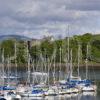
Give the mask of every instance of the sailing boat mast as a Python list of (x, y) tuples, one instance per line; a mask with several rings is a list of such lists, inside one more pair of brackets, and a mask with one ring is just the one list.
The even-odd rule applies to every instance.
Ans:
[(67, 71), (68, 75), (67, 79), (69, 80), (70, 76), (70, 59), (69, 54), (70, 56), (69, 52), (70, 54), (69, 49), (69, 24), (68, 26), (68, 32), (67, 45), (67, 68), (65, 69), (69, 69)]
[(16, 42), (15, 44), (15, 61), (16, 73), (16, 85), (17, 83), (17, 55), (16, 46)]
[(2, 51), (2, 69), (3, 81), (3, 87), (5, 83), (4, 82), (4, 48)]
[(55, 63), (56, 55), (56, 51), (55, 49), (54, 58), (54, 70), (53, 74), (54, 80), (54, 85), (56, 80), (55, 73), (56, 73), (55, 68)]
[[(35, 72), (34, 61), (33, 59), (32, 65), (33, 69), (33, 74)], [(33, 86), (35, 83), (35, 77), (33, 77)]]
[(80, 72), (79, 71), (80, 71), (79, 66), (80, 68), (80, 44), (78, 44), (78, 77), (80, 76)]
[(27, 51), (28, 63), (28, 76), (27, 81), (29, 85), (30, 83), (30, 59), (29, 48), (27, 44)]
[[(40, 64), (41, 66), (41, 70), (42, 74), (40, 84), (43, 83), (45, 83), (43, 79), (44, 78), (43, 73), (43, 62), (41, 60)], [(39, 55), (42, 56), (42, 54)], [(45, 60), (46, 62), (46, 59)], [(45, 71), (44, 70), (44, 72), (45, 72)]]
[(61, 56), (62, 50), (60, 46), (60, 63), (59, 74), (59, 82), (61, 79), (61, 59), (62, 57)]
[(49, 87), (49, 76), (50, 66), (49, 62), (50, 64), (49, 59), (50, 58), (47, 58), (47, 62), (48, 72), (48, 83), (47, 83)]
[(71, 48), (70, 57), (71, 55), (70, 64), (70, 78), (71, 78), (73, 73), (72, 64), (72, 50)]
[[(47, 52), (45, 49), (45, 74), (47, 71), (48, 63), (48, 59)], [(46, 76), (45, 80), (45, 84), (46, 84), (48, 76)], [(48, 74), (47, 73), (47, 75), (48, 75)]]
[(67, 41), (68, 45), (67, 43), (68, 47), (68, 50), (67, 48), (68, 52), (68, 56), (67, 61), (68, 59), (68, 66), (69, 64), (69, 59), (70, 61), (69, 56), (69, 25), (68, 27), (68, 37)]
[(10, 59), (9, 55), (7, 61), (8, 73), (8, 85), (10, 85)]
[(88, 52), (89, 46), (88, 44), (87, 47), (86, 59), (85, 64), (86, 62), (86, 79), (88, 79), (88, 54), (89, 50)]

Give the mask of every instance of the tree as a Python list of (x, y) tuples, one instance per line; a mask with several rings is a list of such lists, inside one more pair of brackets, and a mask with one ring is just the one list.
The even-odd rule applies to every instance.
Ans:
[(20, 63), (24, 63), (27, 62), (27, 51), (26, 50), (27, 46), (24, 41), (19, 41), (17, 45), (17, 61), (20, 65)]
[(14, 47), (15, 41), (13, 40), (6, 40), (1, 43), (1, 48), (4, 49), (4, 56), (6, 57), (10, 56), (14, 56)]
[(86, 59), (86, 50), (88, 49), (86, 49), (89, 42), (91, 42), (92, 36), (92, 34), (88, 33), (85, 34), (81, 36), (82, 48), (83, 59)]
[(47, 40), (46, 40), (42, 42), (40, 46), (40, 49), (44, 57), (46, 55), (49, 57), (51, 57), (53, 53), (55, 46), (54, 42), (51, 42)]

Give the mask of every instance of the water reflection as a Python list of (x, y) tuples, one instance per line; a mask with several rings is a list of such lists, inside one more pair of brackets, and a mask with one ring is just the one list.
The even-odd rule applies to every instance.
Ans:
[(83, 92), (83, 94), (82, 92), (83, 96), (96, 96), (97, 94), (97, 92)]
[(63, 95), (53, 96), (39, 97), (25, 97), (21, 99), (23, 100), (98, 100), (100, 99), (96, 99), (96, 95), (98, 95), (94, 92), (83, 92), (85, 93), (75, 94), (69, 94)]
[(24, 97), (20, 100), (44, 100), (44, 98), (42, 97)]

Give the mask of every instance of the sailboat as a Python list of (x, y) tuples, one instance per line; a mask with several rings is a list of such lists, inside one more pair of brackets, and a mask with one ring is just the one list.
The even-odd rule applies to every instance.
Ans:
[[(69, 26), (68, 26), (68, 38), (67, 38), (67, 57), (66, 57), (66, 72), (68, 76), (67, 77), (66, 76), (64, 80), (62, 80), (60, 79), (59, 82), (61, 85), (66, 85), (67, 84), (67, 80), (68, 78), (67, 77), (69, 77), (69, 74), (70, 74), (70, 70), (69, 70), (70, 69), (70, 62), (69, 61), (70, 61), (70, 50), (69, 50)], [(60, 48), (60, 63), (61, 63), (61, 48)], [(60, 68), (61, 68), (61, 64), (60, 64)], [(67, 78), (67, 79), (66, 79)]]
[(31, 60), (29, 52), (29, 47), (27, 43), (27, 49), (26, 47), (27, 51), (27, 76), (26, 85), (20, 84), (17, 86), (17, 92), (21, 94), (21, 95), (25, 93), (25, 94), (29, 91), (31, 90), (30, 81), (30, 72), (31, 74), (30, 67), (30, 60)]
[[(68, 54), (67, 59), (67, 65), (68, 69), (67, 82), (67, 87), (66, 92), (67, 94), (76, 93), (80, 92), (80, 91), (72, 81), (74, 79), (75, 79), (77, 78), (73, 76), (73, 66), (72, 61), (73, 63), (72, 55), (73, 57), (72, 52), (72, 48), (70, 51), (69, 44), (70, 40), (69, 42), (69, 35), (68, 37), (68, 51), (67, 56)], [(69, 27), (68, 29), (68, 35), (69, 33)]]
[[(67, 72), (67, 79), (65, 80), (60, 80), (59, 82), (62, 89), (59, 89), (59, 93), (61, 94), (66, 93), (64, 94), (78, 93), (79, 91), (79, 90), (72, 81), (77, 79), (76, 78), (76, 77), (73, 76), (73, 71), (72, 66), (73, 68), (72, 63), (72, 48), (70, 51), (69, 44), (69, 26), (68, 28), (68, 33), (67, 44), (68, 42), (67, 47), (67, 62), (66, 66)], [(61, 52), (60, 55), (61, 57)], [(60, 49), (60, 51), (61, 51), (61, 50)], [(60, 57), (60, 59), (61, 59), (61, 58)]]
[[(9, 79), (8, 80), (8, 85), (7, 86), (3, 86), (4, 96), (5, 99), (8, 100), (16, 99), (21, 100), (21, 96), (16, 94), (16, 87), (10, 85), (10, 79)], [(8, 68), (9, 66), (9, 60), (8, 62)], [(9, 73), (8, 71), (8, 78), (9, 78)]]
[(31, 85), (30, 74), (31, 76), (30, 64), (31, 56), (30, 55), (28, 46), (27, 45), (27, 50), (28, 64), (28, 75), (27, 79), (26, 90), (24, 87), (25, 92), (24, 90), (21, 94), (21, 96), (26, 97), (40, 97), (44, 96), (44, 91), (42, 89), (36, 88), (32, 86)]
[(85, 85), (81, 83), (83, 82), (80, 75), (80, 67), (79, 69), (80, 65), (80, 57), (81, 47), (79, 43), (78, 45), (78, 54), (77, 52), (78, 56), (77, 54), (78, 58), (78, 60), (77, 58), (78, 63), (77, 67), (78, 66), (77, 72), (77, 76), (72, 76), (70, 80), (70, 82), (74, 83), (75, 84), (77, 88), (81, 90), (81, 88)]
[(59, 56), (60, 54), (60, 58), (59, 61), (60, 59), (59, 70), (59, 83), (62, 84), (66, 84), (66, 80), (64, 79), (63, 81), (61, 78), (61, 69), (62, 57), (62, 48), (60, 46), (60, 50), (58, 51), (60, 51)]
[[(48, 79), (48, 73), (46, 71), (47, 71), (47, 67), (49, 66), (47, 64), (49, 63), (47, 62), (47, 55), (45, 54), (45, 57), (43, 57), (42, 53), (40, 53), (40, 57), (39, 57), (40, 59), (38, 61), (41, 67), (41, 69), (38, 71), (38, 69), (35, 70), (35, 68), (34, 68), (34, 64), (33, 64), (33, 72), (32, 75), (33, 75), (33, 78), (36, 78), (32, 80), (35, 80), (36, 79), (37, 82), (37, 85), (34, 84), (35, 85), (35, 87), (41, 87), (41, 88), (44, 88), (48, 86), (46, 84), (47, 83), (47, 79)], [(45, 50), (46, 53), (46, 50)], [(34, 61), (33, 62), (34, 62)], [(34, 83), (34, 82), (33, 83)]]
[[(16, 99), (21, 100), (21, 96), (17, 94), (16, 93), (16, 87), (10, 85), (10, 64), (11, 58), (10, 60), (9, 55), (7, 60), (8, 74), (8, 79), (7, 77), (8, 81), (8, 85), (3, 87), (4, 93), (4, 98), (8, 100)], [(15, 60), (16, 58), (16, 43), (15, 45)], [(15, 62), (16, 64), (16, 61)], [(16, 74), (17, 74), (17, 73), (16, 72)], [(17, 83), (17, 80), (16, 81)]]
[(70, 52), (70, 58), (71, 56), (69, 66), (70, 67), (69, 70), (68, 80), (67, 91), (66, 89), (67, 93), (79, 93), (80, 92), (79, 88), (77, 88), (75, 83), (72, 81), (75, 81), (79, 79), (78, 77), (73, 76), (73, 70), (72, 66), (73, 68), (72, 63), (72, 49)]
[[(53, 85), (49, 85), (49, 71), (50, 71), (50, 67), (51, 67), (51, 62), (49, 66), (49, 63), (48, 63), (48, 90), (47, 91), (45, 91), (45, 94), (46, 96), (54, 96), (58, 94), (58, 89), (56, 85), (56, 77), (55, 77), (56, 71), (55, 71), (55, 57), (57, 57), (55, 55), (56, 54), (56, 48), (53, 53), (52, 60), (53, 60)], [(48, 62), (49, 62), (49, 61)]]
[(94, 91), (96, 91), (97, 87), (97, 86), (92, 84), (92, 81), (88, 79), (88, 62), (89, 50), (89, 45), (87, 45), (87, 49), (86, 62), (85, 60), (86, 66), (86, 79), (84, 81), (84, 87), (82, 89), (83, 92)]
[(61, 65), (62, 61), (61, 63), (62, 59), (61, 60), (62, 56), (62, 51), (61, 46), (59, 50), (60, 50), (60, 54), (59, 52), (60, 56), (60, 60), (59, 58), (60, 62), (59, 67), (59, 81), (60, 85), (58, 87), (59, 94), (62, 95), (66, 94), (66, 87), (65, 89), (63, 85), (67, 84), (66, 83), (66, 80), (62, 80), (61, 77)]

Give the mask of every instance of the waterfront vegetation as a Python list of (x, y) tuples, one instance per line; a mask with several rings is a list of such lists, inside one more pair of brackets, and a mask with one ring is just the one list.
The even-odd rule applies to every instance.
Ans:
[[(86, 47), (88, 43), (89, 45), (89, 49), (88, 60), (92, 62), (94, 64), (100, 63), (100, 35), (93, 35), (89, 33), (87, 33), (83, 35), (76, 35), (72, 37), (71, 36), (69, 41), (70, 45), (70, 51), (72, 48), (73, 54), (73, 63), (76, 64), (77, 64), (77, 57), (78, 48), (79, 44), (81, 48), (80, 55), (81, 53), (81, 57), (80, 60), (82, 65), (85, 61), (86, 57)], [(36, 45), (35, 46), (35, 41), (31, 43), (34, 43), (34, 45), (29, 46), (29, 51), (32, 59), (35, 61), (40, 59), (40, 57), (41, 53), (44, 58), (46, 58), (47, 57), (51, 59), (54, 52), (56, 49), (56, 63), (59, 63), (60, 59), (59, 60), (60, 56), (60, 50), (61, 48), (61, 53), (62, 57), (61, 55), (62, 61), (60, 62), (64, 63), (66, 62), (67, 52), (67, 46), (68, 48), (67, 41), (68, 43), (67, 38), (67, 37), (63, 39), (60, 39), (62, 38), (56, 39), (53, 41), (51, 41), (47, 38), (43, 39), (40, 44)], [(9, 39), (7, 40), (1, 41), (0, 48), (1, 46), (1, 55), (3, 50), (4, 50), (4, 55), (6, 60), (9, 57), (11, 57), (12, 64), (13, 63), (15, 62), (14, 55), (15, 49), (14, 51), (15, 44), (16, 42), (17, 58), (17, 63), (20, 64), (27, 64), (27, 41), (13, 39)]]

